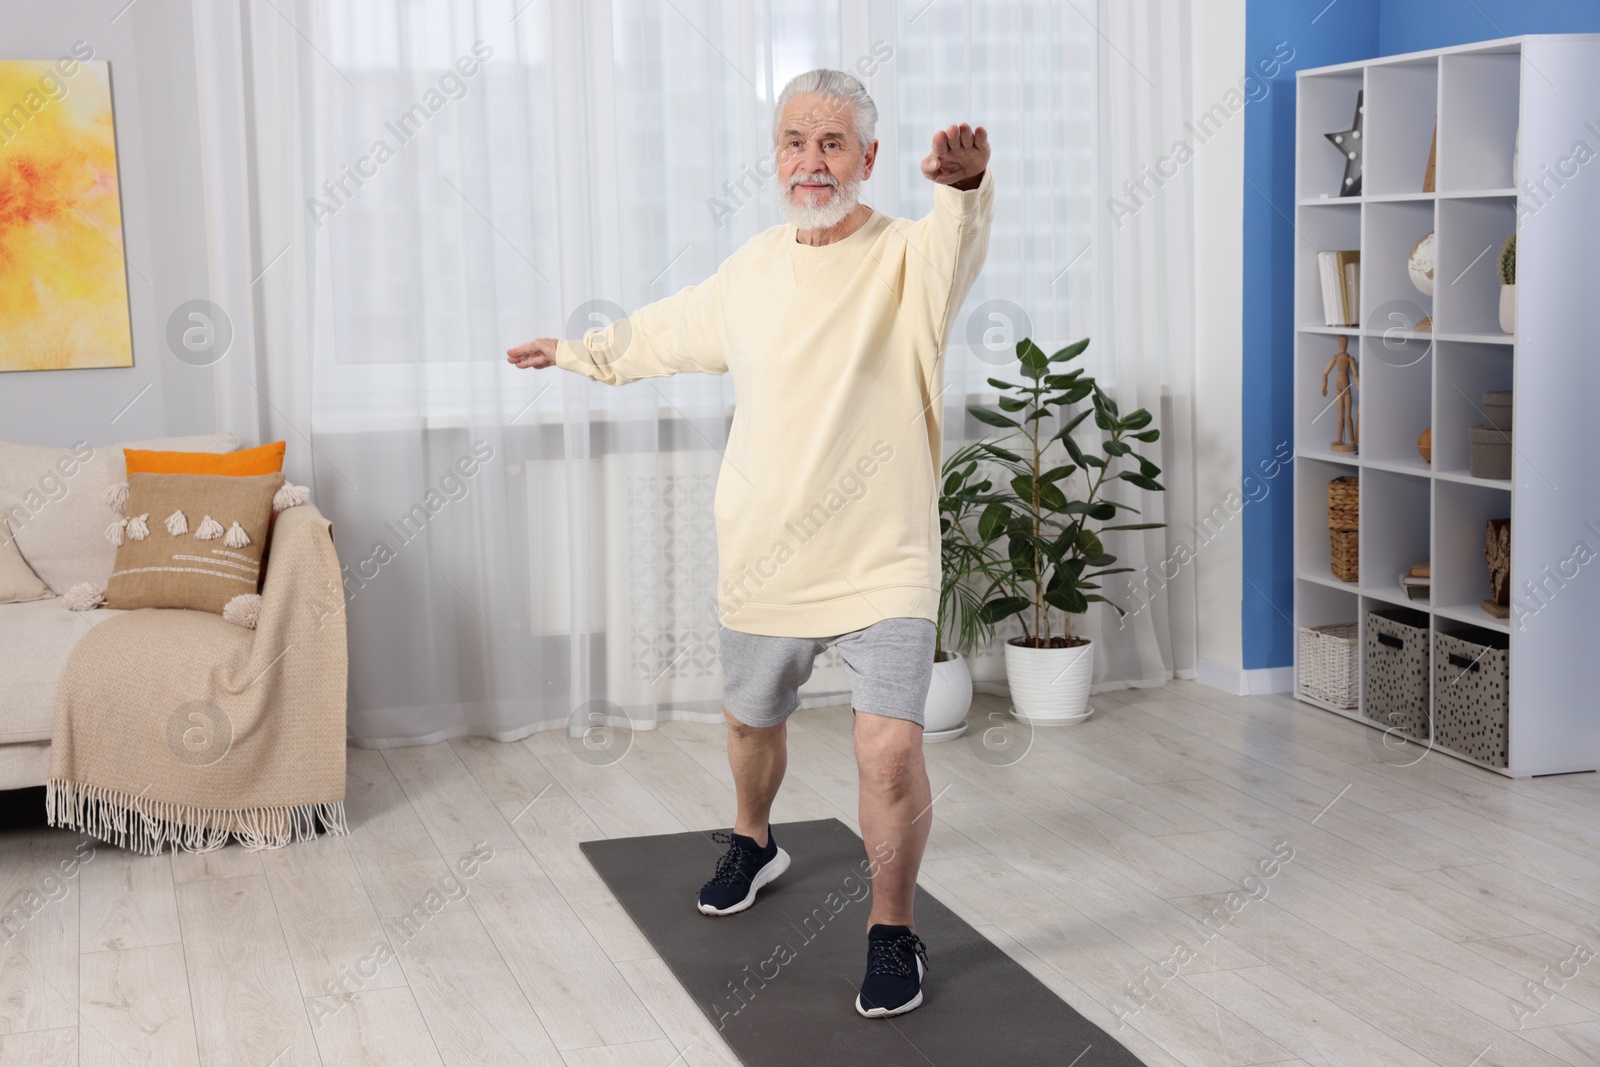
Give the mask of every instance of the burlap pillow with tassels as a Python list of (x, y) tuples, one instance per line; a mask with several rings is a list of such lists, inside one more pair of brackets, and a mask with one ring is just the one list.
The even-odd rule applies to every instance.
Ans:
[(104, 595), (105, 607), (120, 609), (151, 607), (196, 609), (222, 614), (230, 601), (245, 594), (256, 600), (274, 497), (285, 481), (282, 472), (253, 476), (131, 473), (122, 513), (107, 529), (107, 537), (119, 547)]

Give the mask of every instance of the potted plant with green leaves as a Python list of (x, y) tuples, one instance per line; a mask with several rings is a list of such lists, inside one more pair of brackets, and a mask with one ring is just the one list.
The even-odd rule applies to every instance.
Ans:
[(1512, 234), (1505, 242), (1500, 253), (1498, 267), (1501, 283), (1499, 306), (1499, 322), (1504, 333), (1515, 334), (1516, 235)]
[(981, 444), (969, 444), (951, 454), (941, 466), (942, 482), (939, 503), (941, 530), (941, 584), (933, 672), (924, 712), (924, 741), (948, 740), (964, 734), (974, 688), (968, 660), (961, 654), (986, 645), (993, 639), (994, 625), (985, 619), (983, 594), (968, 581), (976, 575), (992, 575), (1000, 560), (997, 546), (980, 538), (975, 525), (984, 507), (994, 499), (992, 483), (979, 467), (988, 457)]
[[(1011, 474), (1008, 483), (986, 503), (977, 525), (982, 544), (1005, 544), (1001, 565), (993, 572), (980, 614), (991, 625), (1017, 615), (1024, 631), (1003, 646), (1014, 715), (1031, 723), (1072, 723), (1088, 717), (1087, 698), (1093, 672), (1094, 650), (1090, 639), (1072, 633), (1071, 618), (1088, 612), (1090, 603), (1108, 603), (1121, 615), (1124, 609), (1104, 595), (1099, 579), (1129, 570), (1104, 549), (1101, 533), (1159, 528), (1165, 524), (1139, 521), (1112, 523), (1122, 512), (1137, 515), (1138, 509), (1108, 493), (1118, 481), (1148, 492), (1162, 492), (1159, 467), (1135, 448), (1159, 440), (1150, 412), (1142, 408), (1126, 414), (1083, 368), (1067, 368), (1089, 345), (1086, 338), (1048, 355), (1028, 337), (1016, 345), (1024, 383), (988, 379), (999, 392), (998, 410), (975, 406), (968, 409), (979, 422), (1011, 432), (980, 444), (981, 451)], [(1053, 624), (1052, 610), (1064, 616), (1059, 632)], [(1098, 437), (1086, 446), (1076, 438)], [(1079, 430), (1091, 418), (1093, 430)]]

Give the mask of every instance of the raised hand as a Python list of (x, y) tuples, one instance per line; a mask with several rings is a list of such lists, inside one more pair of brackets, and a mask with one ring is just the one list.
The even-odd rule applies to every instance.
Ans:
[(507, 350), (508, 362), (521, 369), (550, 367), (556, 362), (554, 357), (557, 340), (550, 338), (540, 338)]
[(964, 189), (976, 188), (989, 162), (990, 149), (986, 130), (981, 125), (975, 128), (963, 123), (937, 132), (933, 135), (931, 153), (921, 161), (921, 172), (932, 181)]

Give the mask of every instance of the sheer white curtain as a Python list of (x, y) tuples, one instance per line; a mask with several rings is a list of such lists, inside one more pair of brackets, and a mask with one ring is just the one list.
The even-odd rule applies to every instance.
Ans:
[(1162, 433), (1159, 448), (1165, 493), (1124, 497), (1142, 510), (1142, 521), (1165, 522), (1166, 529), (1112, 534), (1107, 548), (1135, 572), (1107, 579), (1108, 594), (1129, 612), (1124, 618), (1100, 604), (1090, 618), (1090, 635), (1100, 637), (1096, 675), (1099, 688), (1160, 685), (1172, 676), (1193, 678), (1196, 654), (1195, 577), (1188, 546), (1195, 546), (1193, 485), (1194, 276), (1193, 175), (1181, 146), (1196, 147), (1186, 125), (1192, 118), (1189, 0), (1099, 0), (1099, 203), (1095, 223), (1100, 287), (1096, 309), (1103, 354), (1102, 378), (1123, 410), (1140, 406), (1152, 412)]
[[(1045, 0), (609, 0), (238, 0), (194, 0), (214, 300), (232, 320), (236, 343), (217, 371), (223, 422), (255, 440), (288, 439), (290, 480), (306, 483), (334, 526), (347, 581), (316, 609), (349, 611), (352, 736), (363, 745), (411, 744), (468, 734), (507, 740), (581, 719), (603, 700), (641, 729), (673, 715), (720, 720), (711, 499), (735, 394), (729, 378), (685, 375), (610, 388), (558, 371), (513, 371), (502, 351), (533, 336), (572, 336), (708, 276), (734, 247), (779, 220), (770, 186), (772, 102), (788, 77), (818, 65), (857, 73), (880, 106), (880, 164), (863, 197), (887, 213), (917, 218), (930, 208), (932, 192), (917, 170), (934, 128), (969, 119), (990, 128), (1000, 201), (988, 261), (949, 347), (946, 453), (982, 429), (964, 415), (1025, 333), (1053, 345), (1095, 333), (1094, 359), (1118, 392), (1157, 409), (1173, 449), (1169, 410), (1187, 403), (1187, 387), (1171, 388), (1180, 325), (1125, 323), (1115, 336), (1101, 336), (1106, 314), (1169, 315), (1168, 301), (1111, 307), (1109, 263), (1134, 284), (1176, 285), (1150, 273), (1183, 238), (1169, 225), (1125, 253), (1103, 226), (1107, 133), (1101, 104), (1120, 76), (1106, 57), (1105, 18), (1089, 6)], [(1120, 632), (1101, 624), (1108, 685), (1170, 677), (1192, 640), (1163, 608)], [(831, 652), (806, 688), (808, 702), (830, 701), (847, 687)], [(997, 648), (976, 659), (979, 678), (1002, 677)], [(1128, 541), (1126, 555), (1155, 556), (1160, 537)]]

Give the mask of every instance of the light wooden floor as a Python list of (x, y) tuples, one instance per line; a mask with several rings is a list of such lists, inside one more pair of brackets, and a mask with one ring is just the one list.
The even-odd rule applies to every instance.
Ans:
[[(1436, 754), (1383, 752), (1376, 731), (1282, 698), (1230, 698), (1191, 683), (1095, 697), (1098, 715), (1080, 726), (1041, 730), (1016, 765), (985, 764), (964, 740), (928, 747), (936, 814), (924, 885), (1152, 1067), (1275, 1064), (1559, 1067), (1600, 1063), (1600, 962), (1573, 944), (1600, 952), (1600, 790), (1596, 774), (1512, 782)], [(384, 753), (350, 750), (349, 835), (269, 852), (135, 857), (101, 845), (68, 881), (50, 881), (80, 839), (52, 829), (0, 833), (0, 902), (28, 912), (17, 936), (0, 947), (0, 1063), (23, 1065), (551, 1064), (572, 1067), (702, 1067), (736, 1062), (580, 856), (579, 840), (722, 826), (732, 815), (721, 728), (677, 723), (637, 736), (622, 762), (598, 768), (578, 760), (558, 733), (507, 746), (475, 739)], [(854, 827), (855, 788), (846, 708), (799, 713), (791, 730), (791, 771), (773, 821), (836, 816)]]

